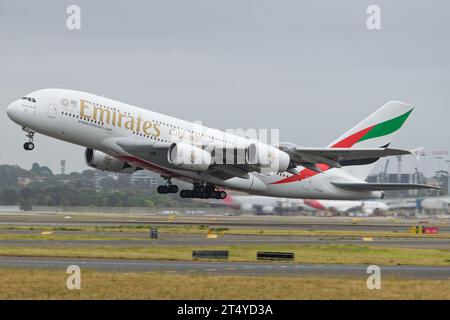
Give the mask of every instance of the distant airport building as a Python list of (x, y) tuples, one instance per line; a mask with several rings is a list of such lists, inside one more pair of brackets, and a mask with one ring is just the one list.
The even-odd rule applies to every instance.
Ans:
[(404, 173), (400, 174), (392, 173), (387, 174), (379, 173), (377, 174), (371, 175), (367, 178), (367, 182), (372, 183), (386, 183), (384, 182), (393, 183), (422, 183), (426, 179), (422, 173)]
[[(395, 173), (387, 173), (382, 172), (375, 174), (371, 175), (367, 178), (367, 182), (372, 183), (404, 183), (413, 184), (420, 183), (424, 183), (428, 180), (421, 172), (411, 173), (403, 173), (399, 174)], [(405, 190), (401, 191), (396, 191), (386, 192), (391, 197), (417, 196), (420, 192), (419, 190)]]
[(450, 195), (450, 175), (448, 176), (447, 177), (447, 194)]
[(66, 160), (61, 160), (60, 163), (60, 171), (61, 175), (65, 175), (66, 167)]
[(164, 184), (164, 180), (159, 176), (151, 172), (145, 170), (141, 170), (132, 174), (130, 178), (131, 182), (131, 184), (136, 185), (143, 185), (147, 186), (156, 187), (162, 184)]

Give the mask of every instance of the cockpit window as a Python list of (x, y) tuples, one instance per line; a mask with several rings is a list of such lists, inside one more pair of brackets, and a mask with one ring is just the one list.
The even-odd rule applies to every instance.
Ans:
[(36, 103), (36, 102), (35, 98), (29, 97), (23, 97), (20, 99), (24, 100), (28, 100), (28, 101)]

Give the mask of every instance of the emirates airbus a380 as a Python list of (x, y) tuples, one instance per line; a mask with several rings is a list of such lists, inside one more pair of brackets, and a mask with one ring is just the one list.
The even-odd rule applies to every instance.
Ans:
[(281, 143), (275, 146), (256, 140), (252, 140), (96, 95), (78, 91), (62, 89), (45, 89), (33, 92), (11, 103), (7, 108), (7, 115), (25, 131), (28, 141), (24, 145), (25, 150), (33, 150), (35, 133), (42, 134), (85, 147), (85, 158), (88, 165), (100, 170), (131, 174), (137, 170), (145, 169), (160, 173), (168, 183), (157, 188), (159, 193), (178, 193), (178, 188), (172, 180), (183, 180), (193, 184), (193, 190), (180, 190), (180, 196), (184, 198), (226, 198), (226, 193), (223, 188), (238, 190), (253, 194), (289, 198), (324, 199), (370, 199), (381, 198), (384, 190), (434, 188), (426, 185), (412, 184), (368, 183), (364, 181), (379, 158), (389, 156), (410, 154), (410, 151), (388, 148), (393, 138), (412, 112), (413, 107), (405, 103), (390, 101), (323, 149), (300, 147), (290, 143)]

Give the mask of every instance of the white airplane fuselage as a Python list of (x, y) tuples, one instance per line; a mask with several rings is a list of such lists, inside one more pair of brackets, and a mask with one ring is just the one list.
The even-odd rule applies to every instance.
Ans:
[(235, 177), (228, 179), (222, 179), (208, 173), (181, 169), (160, 158), (143, 159), (126, 151), (116, 143), (118, 139), (128, 138), (147, 144), (151, 141), (155, 146), (183, 141), (190, 143), (194, 140), (198, 139), (208, 143), (219, 143), (231, 147), (237, 144), (248, 145), (253, 141), (238, 136), (152, 111), (96, 95), (78, 91), (59, 89), (43, 89), (28, 94), (36, 101), (19, 99), (10, 104), (7, 109), (8, 116), (19, 125), (28, 130), (88, 148), (100, 151), (138, 167), (153, 171), (169, 177), (190, 182), (203, 182), (231, 189), (267, 196), (291, 198), (324, 199), (374, 199), (381, 198), (383, 192), (375, 191), (356, 191), (344, 190), (333, 185), (329, 181), (352, 182), (364, 182), (340, 168), (333, 168), (320, 173), (298, 166), (297, 170), (304, 173), (302, 177), (288, 172), (274, 172), (268, 173), (250, 172), (248, 178)]

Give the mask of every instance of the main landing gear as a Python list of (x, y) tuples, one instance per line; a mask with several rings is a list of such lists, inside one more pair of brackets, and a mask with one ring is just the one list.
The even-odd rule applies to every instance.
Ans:
[(27, 132), (26, 137), (30, 140), (27, 142), (25, 142), (23, 146), (25, 150), (29, 151), (33, 150), (35, 146), (34, 145), (33, 141), (34, 139), (34, 135), (35, 133), (31, 131), (25, 131)]
[(177, 185), (172, 184), (170, 177), (167, 177), (162, 175), (160, 176), (166, 180), (166, 185), (161, 185), (157, 187), (157, 192), (161, 194), (176, 193), (177, 193), (179, 189)]
[(205, 185), (207, 186), (199, 185), (195, 185), (193, 190), (181, 190), (179, 195), (183, 198), (191, 198), (208, 199), (212, 198), (217, 199), (225, 199), (227, 195), (226, 191), (218, 190), (215, 186), (211, 185)]
[(171, 184), (163, 185), (158, 186), (157, 191), (158, 193), (162, 194), (173, 193), (177, 193), (179, 188), (177, 187), (179, 186), (174, 185), (170, 183)]
[[(217, 199), (225, 199), (227, 195), (225, 191), (217, 189), (214, 185), (209, 185), (195, 184), (193, 190), (181, 190), (180, 193), (181, 198), (191, 198), (208, 199), (212, 198)], [(176, 193), (178, 192), (179, 188), (171, 182), (170, 178), (162, 176), (167, 180), (166, 185), (161, 185), (157, 187), (157, 192), (161, 194)]]

